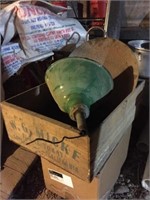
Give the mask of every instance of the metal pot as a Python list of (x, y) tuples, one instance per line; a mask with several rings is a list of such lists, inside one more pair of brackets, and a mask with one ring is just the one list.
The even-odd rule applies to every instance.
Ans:
[(131, 40), (133, 41), (129, 41), (128, 44), (134, 52), (138, 60), (139, 68), (139, 72), (140, 76), (146, 78), (150, 78), (150, 41), (148, 40)]
[[(93, 27), (92, 27), (88, 30), (86, 39), (87, 41), (85, 42), (77, 48), (75, 48), (69, 56), (70, 57), (80, 57), (90, 59), (95, 61), (104, 66), (110, 73), (113, 79), (114, 79), (120, 76), (123, 72), (127, 71), (132, 68), (133, 72), (132, 73), (132, 77), (128, 76), (129, 79), (133, 89), (136, 87), (139, 75), (138, 62), (134, 53), (127, 45), (120, 41), (119, 40), (108, 37), (107, 36), (107, 32), (100, 27), (95, 26)], [(99, 29), (97, 30), (103, 31), (104, 36), (103, 37), (99, 37), (89, 40), (88, 41), (90, 31), (94, 30), (95, 29)]]

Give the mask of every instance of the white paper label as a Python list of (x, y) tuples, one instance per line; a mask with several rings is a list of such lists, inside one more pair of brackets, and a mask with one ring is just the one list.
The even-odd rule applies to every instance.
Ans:
[(51, 179), (61, 183), (70, 187), (73, 188), (73, 183), (71, 177), (68, 176), (52, 169), (49, 169), (48, 167), (48, 172), (50, 176)]

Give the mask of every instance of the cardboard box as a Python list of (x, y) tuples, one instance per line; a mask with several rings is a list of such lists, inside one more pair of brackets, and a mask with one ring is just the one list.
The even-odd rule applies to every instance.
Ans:
[[(76, 127), (76, 123), (71, 120), (68, 115), (60, 110), (53, 99), (46, 85), (43, 84), (1, 103), (2, 111), (3, 116), (8, 134), (10, 140), (18, 144), (44, 158), (56, 165), (71, 173), (85, 181), (91, 181), (96, 174), (97, 174), (104, 164), (121, 139), (125, 131), (132, 123), (134, 119), (136, 106), (135, 105), (137, 97), (144, 87), (144, 82), (139, 82), (139, 83), (136, 89), (130, 93), (125, 84), (123, 92), (122, 89), (121, 84), (115, 83), (115, 87), (112, 92), (91, 106), (90, 112), (90, 116), (87, 120), (88, 130), (89, 128), (89, 134), (83, 137), (81, 137)], [(52, 142), (56, 142), (59, 141), (61, 142), (53, 145)]]
[(59, 195), (65, 198), (74, 199), (92, 199), (94, 200), (102, 198), (105, 194), (107, 192), (111, 190), (117, 179), (120, 173), (120, 170), (125, 160), (127, 155), (130, 136), (131, 130), (131, 126), (126, 129), (126, 130), (123, 137), (115, 149), (112, 153), (99, 173), (92, 181), (91, 183), (88, 183), (67, 172), (61, 168), (53, 164), (47, 160), (43, 158), (41, 158), (42, 167), (46, 188)]

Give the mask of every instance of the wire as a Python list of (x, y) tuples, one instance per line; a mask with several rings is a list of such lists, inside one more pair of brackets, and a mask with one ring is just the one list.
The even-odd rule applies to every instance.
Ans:
[(25, 144), (28, 145), (38, 140), (44, 141), (52, 144), (57, 144), (61, 143), (66, 139), (75, 139), (86, 136), (86, 133), (84, 132), (80, 132), (80, 135), (78, 136), (71, 137), (65, 136), (59, 141), (54, 142), (54, 141), (47, 140), (42, 138), (37, 138), (32, 141), (31, 141)]

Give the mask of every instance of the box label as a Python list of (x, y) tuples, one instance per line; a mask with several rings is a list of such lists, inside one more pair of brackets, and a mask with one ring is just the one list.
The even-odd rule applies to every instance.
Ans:
[(73, 183), (71, 177), (56, 171), (52, 169), (49, 169), (48, 167), (48, 172), (50, 176), (51, 179), (61, 183), (70, 187), (73, 188)]

